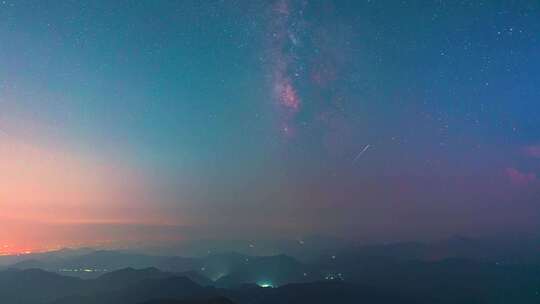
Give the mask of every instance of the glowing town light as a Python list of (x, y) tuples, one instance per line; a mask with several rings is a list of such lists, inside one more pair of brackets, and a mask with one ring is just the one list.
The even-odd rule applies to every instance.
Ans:
[(257, 285), (263, 288), (272, 288), (275, 286), (271, 283), (273, 282), (267, 281), (259, 281), (261, 282), (257, 282)]

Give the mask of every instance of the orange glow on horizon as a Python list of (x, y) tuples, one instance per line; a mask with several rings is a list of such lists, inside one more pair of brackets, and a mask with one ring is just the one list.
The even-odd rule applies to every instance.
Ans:
[[(118, 227), (123, 226), (174, 225), (152, 210), (152, 205), (144, 203), (151, 197), (147, 192), (147, 185), (140, 174), (120, 161), (109, 159), (105, 161), (83, 156), (54, 146), (37, 145), (0, 134), (0, 219), (2, 226), (0, 233), (0, 255), (15, 254), (26, 254), (37, 251), (46, 251), (66, 247), (79, 247), (100, 244), (136, 240), (139, 236)], [(114, 227), (112, 238), (103, 227)]]

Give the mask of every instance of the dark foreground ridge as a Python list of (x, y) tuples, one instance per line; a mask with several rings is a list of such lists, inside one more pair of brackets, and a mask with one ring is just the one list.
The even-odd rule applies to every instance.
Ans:
[[(254, 284), (248, 284), (227, 288), (200, 285), (185, 277), (172, 273), (162, 272), (154, 268), (137, 270), (127, 269), (112, 272), (95, 279), (84, 279), (64, 276), (36, 269), (24, 270), (8, 270), (0, 272), (0, 293), (3, 303), (34, 304), (120, 304), (159, 303), (226, 303), (249, 304), (292, 303), (381, 303), (415, 303), (420, 304), (445, 303), (501, 303), (509, 299), (519, 299), (519, 303), (538, 303), (538, 294), (533, 292), (540, 282), (539, 269), (532, 269), (527, 272), (521, 269), (502, 268), (498, 274), (494, 268), (487, 267), (483, 269), (473, 262), (455, 260), (434, 264), (432, 269), (425, 268), (416, 263), (410, 264), (410, 268), (395, 263), (396, 269), (385, 276), (374, 262), (372, 270), (365, 268), (367, 277), (372, 277), (372, 281), (354, 277), (349, 281), (329, 281), (289, 284), (273, 288), (264, 288)], [(523, 277), (522, 273), (529, 273), (530, 277)]]

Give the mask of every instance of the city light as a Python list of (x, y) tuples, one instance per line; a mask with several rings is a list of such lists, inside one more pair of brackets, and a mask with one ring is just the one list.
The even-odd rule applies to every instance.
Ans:
[(272, 282), (268, 281), (260, 281), (258, 283), (257, 281), (257, 285), (260, 287), (265, 288), (273, 288), (274, 286)]

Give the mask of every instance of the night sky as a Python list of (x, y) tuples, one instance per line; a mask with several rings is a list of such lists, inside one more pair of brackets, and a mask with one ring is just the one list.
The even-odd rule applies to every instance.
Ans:
[(540, 1), (377, 1), (310, 1), (304, 0), (248, 1), (4, 1), (0, 2), (0, 221), (0, 253), (79, 245), (214, 238), (223, 239), (296, 238), (318, 234), (368, 241), (420, 240), (441, 238), (458, 234), (471, 236), (531, 232), (540, 230), (540, 106)]

